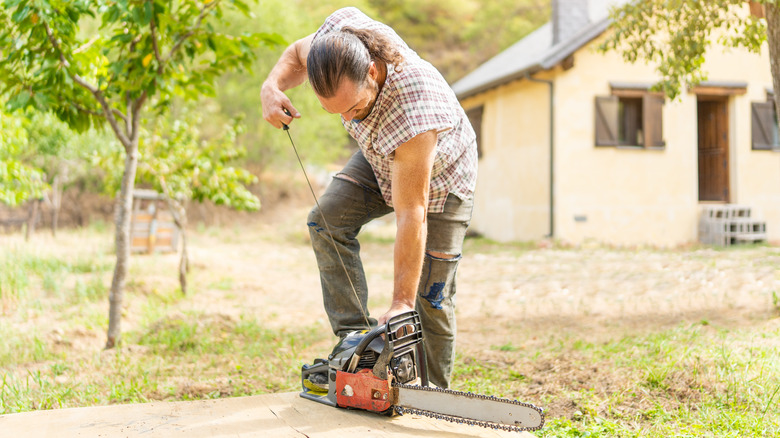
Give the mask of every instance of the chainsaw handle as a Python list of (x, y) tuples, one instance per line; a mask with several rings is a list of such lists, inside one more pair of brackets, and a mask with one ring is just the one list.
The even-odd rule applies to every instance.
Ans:
[[(388, 339), (393, 344), (398, 336), (393, 336), (393, 332), (406, 325), (414, 325), (415, 322), (419, 324), (419, 315), (414, 309), (397, 315), (389, 319), (385, 325), (380, 325), (369, 331), (355, 348), (353, 358), (359, 359), (368, 347), (372, 341), (381, 335), (385, 334), (385, 346), (389, 348)], [(357, 364), (357, 360), (351, 363)], [(392, 358), (392, 355), (387, 359)], [(349, 371), (354, 373), (354, 370)]]
[(385, 333), (387, 329), (387, 325), (382, 325), (374, 328), (366, 334), (360, 342), (355, 348), (354, 355), (360, 357), (371, 342), (379, 336)]

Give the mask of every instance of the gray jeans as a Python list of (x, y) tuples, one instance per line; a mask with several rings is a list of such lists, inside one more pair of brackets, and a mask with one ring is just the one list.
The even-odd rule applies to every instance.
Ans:
[[(325, 309), (334, 333), (341, 337), (351, 331), (366, 329), (367, 301), (367, 283), (360, 256), (360, 245), (357, 238), (362, 226), (393, 211), (384, 201), (372, 169), (362, 154), (358, 151), (349, 161), (340, 173), (356, 181), (334, 178), (319, 202), (309, 214), (308, 223), (312, 244), (319, 267)], [(471, 218), (473, 199), (464, 201), (451, 194), (447, 199), (443, 213), (428, 213), (426, 252), (415, 306), (422, 319), (429, 380), (438, 387), (449, 388), (453, 362), (456, 327), (455, 314), (456, 270), (461, 257), (463, 241)], [(329, 228), (347, 271), (343, 267), (328, 233)], [(451, 255), (451, 258), (441, 258), (430, 255), (429, 251)], [(376, 319), (368, 318), (372, 326), (376, 325)], [(353, 292), (350, 280), (357, 293)], [(324, 215), (327, 225), (322, 220)]]

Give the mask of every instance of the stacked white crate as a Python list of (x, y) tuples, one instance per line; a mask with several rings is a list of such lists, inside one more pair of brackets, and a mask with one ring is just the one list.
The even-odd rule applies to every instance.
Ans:
[(704, 206), (699, 226), (699, 242), (706, 244), (724, 246), (729, 246), (744, 243), (752, 243), (766, 241), (766, 223), (751, 217), (751, 211), (750, 207), (732, 204), (722, 204), (717, 205), (708, 205)]

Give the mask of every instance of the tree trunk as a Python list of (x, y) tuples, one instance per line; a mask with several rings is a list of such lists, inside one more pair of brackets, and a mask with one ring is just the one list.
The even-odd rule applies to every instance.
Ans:
[(40, 201), (38, 198), (32, 201), (30, 208), (28, 220), (25, 233), (25, 241), (28, 241), (31, 234), (34, 233), (36, 220), (37, 218)]
[(187, 217), (186, 206), (180, 202), (172, 198), (163, 180), (162, 185), (167, 205), (173, 216), (175, 224), (180, 231), (182, 242), (182, 253), (180, 258), (179, 271), (179, 275), (180, 287), (183, 295), (187, 294), (187, 280), (186, 276), (189, 271), (189, 265), (186, 233), (187, 221)]
[(773, 80), (773, 92), (776, 111), (776, 118), (780, 111), (777, 110), (780, 109), (780, 8), (772, 2), (768, 2), (764, 4), (767, 24), (767, 39), (769, 51), (770, 69)]
[(52, 203), (51, 224), (52, 235), (55, 239), (58, 226), (58, 222), (59, 212), (61, 204), (62, 193), (61, 182), (60, 174), (56, 174), (54, 178), (52, 184), (52, 195), (51, 199)]
[(179, 273), (180, 287), (183, 295), (186, 295), (187, 291), (187, 280), (186, 276), (189, 269), (188, 255), (186, 233), (184, 227), (180, 227), (181, 234), (182, 240), (182, 251), (179, 268)]
[(115, 219), (115, 226), (116, 263), (109, 298), (109, 324), (105, 349), (113, 348), (119, 343), (121, 332), (121, 314), (125, 281), (130, 255), (130, 231), (134, 185), (138, 161), (138, 137), (134, 136), (127, 150), (119, 200), (117, 204), (117, 213)]

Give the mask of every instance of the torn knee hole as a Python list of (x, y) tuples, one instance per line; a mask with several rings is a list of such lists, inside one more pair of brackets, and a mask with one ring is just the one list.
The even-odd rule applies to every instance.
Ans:
[(445, 260), (451, 260), (455, 259), (459, 257), (459, 255), (455, 255), (443, 253), (435, 251), (426, 251), (426, 255), (433, 258)]
[(360, 184), (356, 179), (346, 174), (340, 173), (339, 173), (334, 176), (334, 178), (339, 179), (357, 184)]

